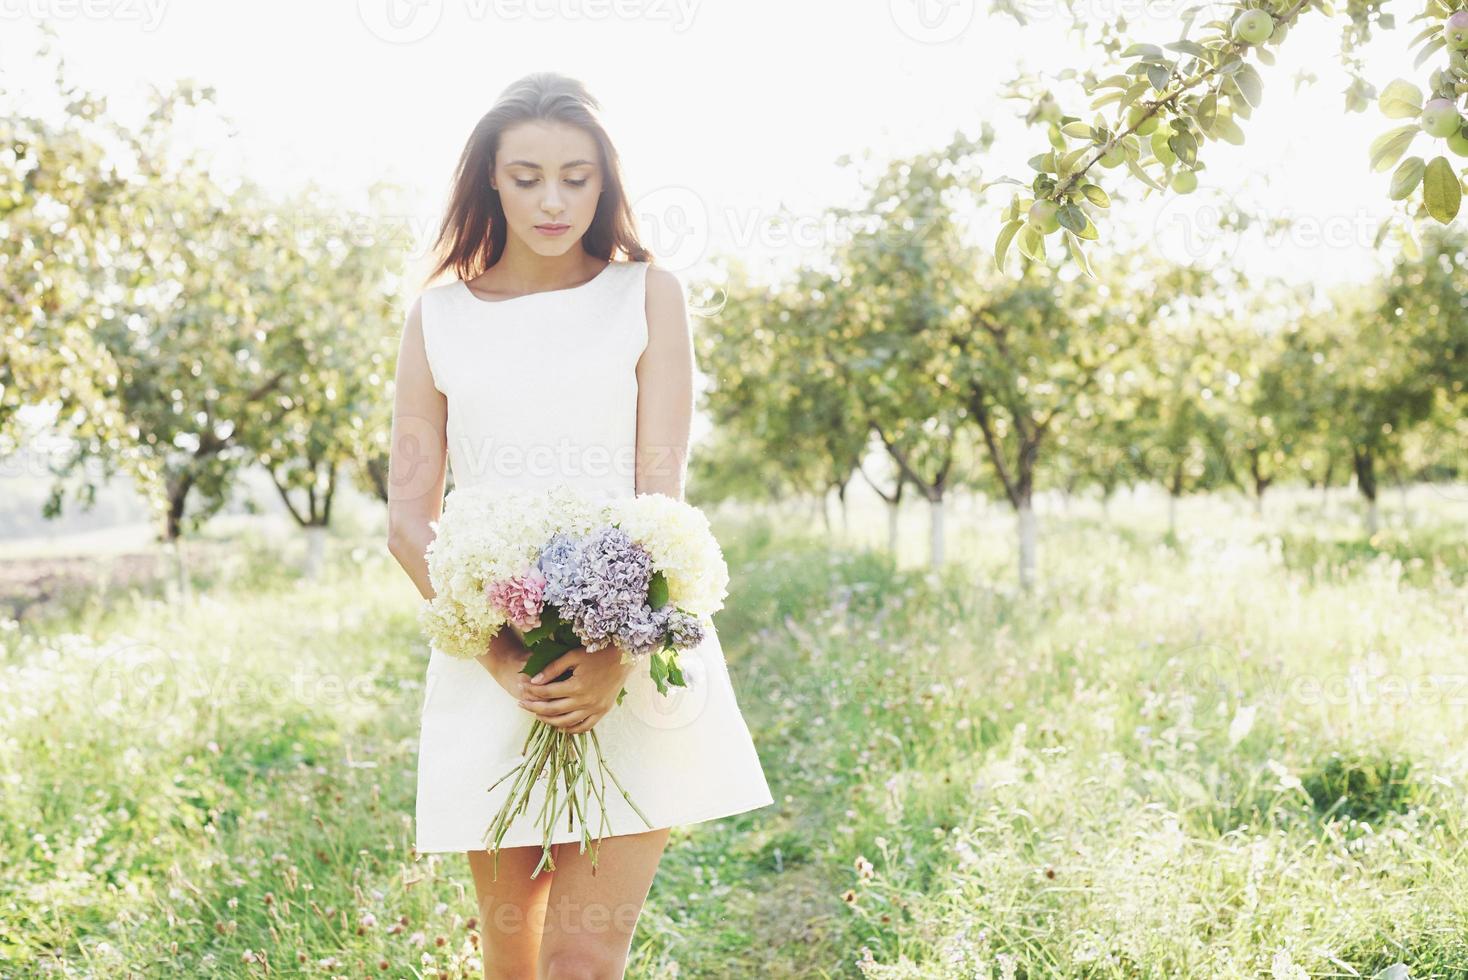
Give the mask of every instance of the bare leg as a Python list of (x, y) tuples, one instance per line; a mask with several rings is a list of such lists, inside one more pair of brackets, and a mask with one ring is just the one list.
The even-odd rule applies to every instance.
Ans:
[(494, 876), (495, 859), (487, 850), (466, 851), (476, 888), (480, 922), (480, 937), (485, 980), (534, 980), (548, 898), (555, 872), (544, 870), (532, 880), (531, 873), (539, 862), (542, 850), (540, 845), (502, 848), (498, 856), (498, 881)]
[(596, 874), (592, 874), (590, 848), (582, 855), (576, 843), (558, 844), (554, 853), (556, 869), (548, 901), (536, 980), (581, 980), (622, 978), (635, 927), (670, 834), (670, 827), (638, 833), (605, 838), (601, 841)]

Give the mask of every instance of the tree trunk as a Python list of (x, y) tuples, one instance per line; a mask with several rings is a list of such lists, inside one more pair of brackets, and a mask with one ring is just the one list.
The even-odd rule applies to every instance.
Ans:
[(1368, 535), (1375, 535), (1380, 527), (1377, 497), (1377, 485), (1374, 464), (1374, 453), (1368, 448), (1356, 447), (1353, 452), (1353, 461), (1359, 490), (1368, 502), (1366, 521)]
[(1170, 492), (1168, 499), (1168, 533), (1175, 536), (1177, 525), (1177, 519), (1176, 515), (1178, 495), (1176, 492)]
[(306, 556), (302, 575), (307, 579), (313, 581), (319, 579), (324, 563), (324, 554), (328, 530), (325, 526), (318, 524), (305, 526), (304, 531), (306, 538)]
[(898, 545), (899, 539), (898, 526), (900, 506), (899, 501), (894, 500), (887, 503), (888, 521), (888, 550), (895, 562), (898, 556)]
[(934, 570), (940, 569), (944, 562), (944, 528), (943, 497), (930, 498), (930, 567)]
[(192, 599), (191, 576), (187, 561), (184, 539), (180, 536), (174, 536), (166, 543), (170, 554), (173, 571), (172, 591), (176, 602), (188, 603)]
[(1037, 537), (1035, 515), (1030, 498), (1026, 497), (1021, 499), (1017, 512), (1018, 522), (1019, 557), (1019, 576), (1021, 588), (1026, 591), (1032, 590), (1035, 582), (1035, 566)]

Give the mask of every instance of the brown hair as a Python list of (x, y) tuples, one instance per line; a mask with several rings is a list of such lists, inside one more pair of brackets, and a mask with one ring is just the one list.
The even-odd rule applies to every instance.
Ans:
[(425, 281), (426, 285), (451, 268), (460, 279), (470, 279), (497, 262), (505, 249), (507, 234), (505, 216), (499, 194), (489, 183), (502, 132), (513, 124), (531, 120), (550, 120), (568, 123), (589, 132), (597, 141), (604, 182), (592, 223), (581, 239), (584, 252), (610, 262), (619, 253), (634, 261), (653, 261), (653, 255), (638, 240), (635, 218), (625, 195), (619, 157), (599, 118), (600, 105), (580, 81), (552, 72), (535, 72), (507, 86), (491, 109), (478, 121), (461, 154), (454, 177), (450, 199), (431, 253), (434, 266)]

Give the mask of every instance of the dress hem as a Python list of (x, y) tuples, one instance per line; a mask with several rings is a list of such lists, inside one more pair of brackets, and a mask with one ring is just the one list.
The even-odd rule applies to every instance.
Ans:
[[(701, 815), (677, 819), (672, 822), (628, 832), (607, 834), (602, 838), (592, 837), (593, 842), (610, 838), (691, 825), (737, 815), (772, 805), (774, 801), (772, 796), (767, 796), (764, 801), (734, 808), (718, 807)], [(477, 851), (488, 852), (482, 840), (477, 838), (472, 846), (434, 846), (430, 847), (414, 846), (415, 854), (422, 854)], [(552, 844), (580, 842), (581, 838), (579, 832), (570, 837), (563, 836), (568, 832), (559, 830), (553, 835)], [(501, 845), (501, 849), (529, 846), (544, 846), (541, 840), (522, 843)]]

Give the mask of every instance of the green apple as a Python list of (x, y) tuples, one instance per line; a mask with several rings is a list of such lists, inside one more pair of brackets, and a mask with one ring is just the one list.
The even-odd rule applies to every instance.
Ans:
[(1457, 155), (1468, 157), (1468, 130), (1461, 128), (1447, 137), (1447, 145), (1450, 151)]
[(1287, 36), (1289, 28), (1289, 24), (1281, 22), (1277, 24), (1269, 38), (1269, 42), (1276, 45), (1283, 43)]
[(1271, 36), (1275, 27), (1273, 18), (1264, 10), (1252, 9), (1243, 12), (1235, 21), (1233, 27), (1233, 37), (1248, 44), (1260, 44)]
[(1430, 99), (1425, 105), (1420, 116), (1420, 125), (1423, 131), (1434, 137), (1446, 137), (1457, 131), (1465, 122), (1453, 101), (1441, 98)]
[(1060, 228), (1058, 217), (1058, 208), (1054, 201), (1038, 200), (1030, 208), (1028, 212), (1029, 224), (1042, 234), (1047, 236)]
[(1190, 193), (1198, 187), (1198, 179), (1196, 173), (1190, 170), (1180, 170), (1173, 175), (1170, 184), (1171, 188), (1175, 191), (1182, 194)]
[(1135, 127), (1135, 132), (1141, 136), (1149, 136), (1155, 131), (1159, 123), (1157, 115), (1153, 114), (1142, 118), (1147, 110), (1141, 106), (1132, 106), (1128, 112), (1127, 123), (1128, 127)]
[(1468, 49), (1468, 10), (1458, 10), (1447, 18), (1444, 30), (1444, 37), (1449, 47), (1455, 50), (1463, 50)]
[(1165, 166), (1170, 166), (1176, 162), (1177, 158), (1175, 153), (1166, 141), (1172, 134), (1171, 126), (1164, 126), (1159, 128), (1152, 134), (1150, 142), (1152, 151), (1157, 160)]
[(1104, 167), (1109, 169), (1119, 166), (1125, 162), (1126, 156), (1125, 152), (1122, 146), (1118, 144), (1110, 150), (1103, 154), (1099, 159), (1100, 164)]

